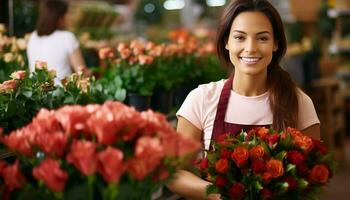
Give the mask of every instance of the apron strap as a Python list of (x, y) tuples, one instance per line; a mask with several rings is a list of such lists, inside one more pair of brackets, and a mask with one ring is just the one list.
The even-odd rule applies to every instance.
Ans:
[(232, 87), (233, 79), (233, 75), (231, 75), (229, 79), (227, 79), (221, 92), (217, 108), (217, 110), (213, 127), (212, 136), (213, 139), (218, 138), (216, 137), (223, 133), (225, 129), (224, 130), (225, 123), (224, 121), (227, 109)]

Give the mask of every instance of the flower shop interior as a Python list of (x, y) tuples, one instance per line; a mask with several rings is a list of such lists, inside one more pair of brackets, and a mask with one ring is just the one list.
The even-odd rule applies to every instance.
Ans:
[[(173, 200), (182, 198), (164, 186), (165, 173), (173, 172), (176, 162), (180, 162), (180, 156), (195, 150), (197, 143), (168, 135), (160, 136), (179, 143), (168, 143), (169, 148), (178, 145), (184, 152), (173, 149), (161, 154), (156, 148), (158, 144), (149, 130), (158, 130), (162, 132), (175, 132), (177, 122), (176, 113), (191, 90), (202, 84), (227, 78), (230, 71), (219, 62), (216, 52), (215, 41), (219, 18), (230, 0), (69, 0), (69, 6), (65, 18), (65, 28), (76, 37), (89, 76), (79, 73), (75, 73), (57, 82), (58, 73), (50, 70), (44, 60), (35, 63), (35, 73), (30, 67), (28, 53), (30, 35), (36, 28), (41, 0), (1, 0), (0, 5), (0, 84), (0, 196), (4, 199), (78, 199), (87, 199), (78, 195), (84, 193), (89, 194), (101, 192), (101, 199), (142, 199)], [(349, 199), (350, 171), (350, 0), (268, 0), (281, 15), (287, 39), (287, 51), (281, 62), (281, 66), (290, 74), (293, 80), (312, 100), (320, 122), (321, 140), (327, 145), (332, 157), (336, 162), (336, 168), (318, 199), (323, 200), (337, 199), (342, 200)], [(118, 147), (126, 149), (124, 157), (128, 159), (129, 169), (122, 169), (135, 176), (135, 181), (118, 174), (111, 175), (104, 163), (111, 157), (119, 162), (107, 161), (110, 166), (121, 167), (122, 154), (117, 150), (96, 145), (96, 151), (100, 151), (95, 169), (90, 169), (79, 160), (79, 155), (67, 151), (73, 151), (93, 155), (88, 145), (93, 145), (96, 140), (105, 147), (118, 139), (116, 135), (101, 136), (103, 131), (122, 130), (124, 125), (135, 129), (134, 134), (122, 135), (122, 142), (117, 140)], [(48, 150), (54, 159), (67, 155), (67, 161), (61, 161), (70, 177), (65, 186), (43, 181), (44, 164), (27, 175), (16, 174), (14, 166), (18, 167), (24, 172), (45, 159)], [(29, 139), (21, 136), (17, 141), (10, 136), (23, 126), (22, 136), (35, 129), (53, 130), (56, 125), (71, 130), (72, 137), (89, 138), (89, 144), (65, 138), (64, 143), (72, 143), (71, 147), (61, 151), (48, 149), (54, 146), (58, 147), (60, 142), (50, 144), (49, 140), (60, 141), (58, 133)], [(139, 152), (138, 156), (132, 157), (133, 151), (129, 148), (136, 143), (133, 139), (139, 126), (144, 126), (144, 138), (137, 141), (136, 153)], [(145, 197), (151, 191), (151, 197), (145, 199), (137, 195), (130, 197), (137, 186)], [(96, 132), (96, 137), (88, 134), (76, 137), (88, 128)], [(158, 180), (158, 189), (154, 191), (150, 186), (154, 177)], [(151, 154), (161, 156), (162, 160), (151, 156), (147, 162), (140, 158)], [(54, 168), (58, 162), (46, 159), (45, 164)], [(84, 174), (84, 178), (75, 174), (77, 170), (69, 167), (75, 165)], [(174, 162), (164, 159), (164, 155), (176, 155)], [(146, 171), (152, 168), (152, 178), (147, 179), (143, 167)], [(70, 120), (70, 125), (57, 125), (53, 115), (58, 116), (56, 120), (63, 124)], [(57, 169), (61, 179), (67, 179), (67, 174)], [(108, 121), (119, 119), (120, 123), (113, 125), (107, 125)], [(78, 188), (72, 185), (86, 179), (87, 181)], [(31, 145), (32, 140), (36, 141), (35, 148), (26, 148)], [(38, 127), (38, 123), (48, 123), (47, 127)], [(110, 115), (106, 110), (114, 110), (117, 114)], [(114, 183), (106, 186), (101, 180)], [(98, 116), (106, 114), (105, 122)], [(119, 179), (126, 184), (120, 184), (116, 190)], [(45, 184), (55, 192), (51, 194)], [(81, 107), (65, 107), (79, 104)], [(151, 151), (144, 151), (150, 147), (155, 148)], [(140, 179), (143, 185), (136, 183)], [(114, 102), (122, 102), (125, 106)], [(12, 177), (13, 181), (6, 181)]]

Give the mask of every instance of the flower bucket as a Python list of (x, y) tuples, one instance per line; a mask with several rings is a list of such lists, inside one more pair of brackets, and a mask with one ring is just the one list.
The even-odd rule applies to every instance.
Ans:
[(161, 111), (159, 112), (165, 113), (169, 113), (171, 110), (173, 103), (173, 96), (174, 92), (172, 91), (156, 91), (153, 95), (151, 99), (151, 108), (154, 110)]
[(127, 98), (128, 105), (133, 107), (138, 111), (144, 111), (150, 108), (151, 102), (151, 97), (149, 96), (143, 96), (137, 93), (129, 93), (128, 96), (128, 100)]

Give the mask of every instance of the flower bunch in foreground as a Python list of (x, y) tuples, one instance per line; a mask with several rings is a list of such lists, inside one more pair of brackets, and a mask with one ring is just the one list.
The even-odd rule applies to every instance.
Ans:
[(254, 129), (248, 132), (242, 132), (236, 136), (229, 134), (224, 134), (217, 140), (213, 142), (211, 150), (207, 151), (207, 155), (199, 162), (199, 167), (204, 176), (213, 183), (207, 189), (207, 193), (220, 193), (222, 199), (244, 199), (248, 200), (259, 199), (315, 199), (322, 187), (327, 184), (333, 173), (335, 164), (325, 145), (321, 142), (305, 135), (293, 128), (289, 128), (281, 133), (263, 127)]
[[(9, 148), (18, 153), (18, 159), (13, 163), (0, 162), (0, 181), (4, 181), (5, 189), (0, 191), (4, 197), (4, 192), (16, 197), (19, 193), (26, 191), (36, 192), (49, 196), (39, 196), (48, 199), (66, 199), (73, 198), (74, 192), (78, 193), (89, 199), (149, 199), (156, 186), (168, 179), (188, 154), (196, 152), (200, 146), (198, 142), (183, 137), (170, 126), (163, 115), (149, 111), (139, 113), (132, 108), (118, 102), (107, 101), (102, 105), (92, 104), (85, 106), (74, 105), (70, 106), (65, 106), (57, 110), (50, 110), (42, 109), (30, 124), (1, 138), (2, 142)], [(130, 189), (137, 192), (130, 193)]]

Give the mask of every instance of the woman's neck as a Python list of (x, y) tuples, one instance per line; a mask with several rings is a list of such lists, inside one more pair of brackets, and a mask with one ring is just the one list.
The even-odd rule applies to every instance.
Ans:
[(239, 75), (235, 75), (233, 81), (232, 89), (237, 93), (243, 96), (257, 96), (262, 94), (266, 92), (267, 91), (266, 82), (266, 76), (257, 76), (245, 75), (241, 76)]

